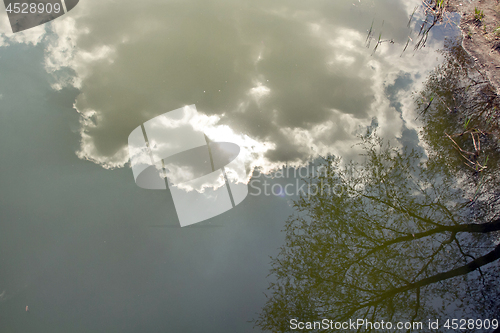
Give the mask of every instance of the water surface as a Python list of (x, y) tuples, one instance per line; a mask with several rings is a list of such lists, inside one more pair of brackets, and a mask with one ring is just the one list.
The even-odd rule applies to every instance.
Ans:
[[(0, 38), (0, 151), (0, 266), (0, 324), (8, 332), (258, 332), (249, 321), (256, 318), (266, 300), (264, 293), (268, 285), (269, 257), (277, 254), (285, 236), (280, 231), (292, 211), (290, 196), (250, 196), (233, 210), (191, 227), (181, 229), (168, 191), (149, 191), (136, 187), (128, 161), (127, 137), (134, 128), (157, 115), (194, 103), (207, 125), (207, 135), (216, 135), (222, 130), (248, 154), (246, 182), (256, 169), (266, 173), (283, 166), (300, 167), (322, 155), (333, 154), (348, 159), (360, 159), (359, 134), (374, 126), (381, 137), (399, 146), (418, 147), (420, 126), (412, 92), (421, 90), (427, 75), (444, 58), (436, 51), (443, 46), (444, 36), (452, 33), (451, 27), (439, 27), (431, 32), (425, 48), (414, 52), (412, 46), (403, 53), (409, 35), (415, 38), (423, 16), (418, 9), (409, 26), (408, 19), (420, 1), (187, 1), (103, 1), (85, 0), (67, 14), (51, 23), (16, 34), (3, 33)], [(371, 26), (374, 37), (366, 39)], [(380, 35), (383, 42), (374, 50)], [(7, 27), (6, 16), (0, 24)]]

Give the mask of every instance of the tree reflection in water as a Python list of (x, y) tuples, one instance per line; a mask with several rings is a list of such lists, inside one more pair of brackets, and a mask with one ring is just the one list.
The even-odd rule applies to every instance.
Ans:
[(374, 321), (424, 321), (437, 318), (496, 318), (500, 301), (498, 293), (500, 246), (497, 241), (500, 224), (497, 178), (498, 148), (494, 138), (496, 120), (493, 115), (499, 101), (458, 45), (449, 43), (446, 52), (446, 62), (430, 76), (416, 104), (425, 123), (421, 133), (428, 157), (414, 151), (392, 147), (369, 131), (361, 140), (367, 157), (362, 164), (344, 164), (338, 158), (328, 157), (321, 162), (324, 171), (304, 181), (325, 189), (343, 187), (343, 192), (320, 191), (316, 196), (302, 196), (294, 204), (297, 213), (290, 217), (285, 225), (286, 241), (278, 256), (273, 258), (271, 274), (275, 279), (269, 288), (268, 300), (256, 321), (256, 326), (275, 332), (289, 332), (292, 317), (304, 322), (326, 318), (336, 321), (362, 318)]

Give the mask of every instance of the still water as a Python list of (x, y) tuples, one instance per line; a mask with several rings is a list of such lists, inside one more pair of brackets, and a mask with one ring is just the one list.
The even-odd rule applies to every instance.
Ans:
[[(363, 161), (359, 136), (369, 128), (394, 145), (423, 152), (430, 147), (422, 142), (421, 128), (424, 122), (415, 99), (431, 72), (445, 60), (442, 52), (446, 38), (458, 35), (452, 24), (438, 26), (430, 32), (425, 48), (413, 50), (424, 17), (419, 0), (279, 1), (134, 1), (82, 0), (71, 12), (47, 24), (14, 34), (5, 32), (0, 37), (0, 332), (261, 332), (254, 324), (266, 303), (265, 291), (272, 280), (270, 257), (276, 257), (285, 242), (285, 221), (295, 211), (291, 202), (300, 192), (265, 194), (263, 184), (298, 184), (299, 174), (271, 179), (264, 176), (286, 166), (296, 171), (320, 160), (320, 156), (334, 155), (347, 160)], [(181, 229), (170, 191), (145, 190), (136, 185), (129, 161), (128, 138), (132, 131), (153, 117), (194, 104), (209, 136), (225, 131), (227, 140), (238, 144), (246, 155), (243, 183), (253, 184), (246, 199), (225, 213)], [(9, 28), (5, 14), (0, 13), (0, 27), (7, 32)], [(410, 36), (412, 41), (406, 51), (402, 52)]]

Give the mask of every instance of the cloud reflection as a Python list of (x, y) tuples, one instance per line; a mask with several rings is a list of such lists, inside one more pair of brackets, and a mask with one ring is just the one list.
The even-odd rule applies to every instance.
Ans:
[[(240, 176), (247, 180), (251, 169), (257, 167), (266, 172), (284, 164), (300, 165), (312, 157), (332, 153), (353, 159), (357, 154), (357, 135), (376, 120), (381, 135), (387, 138), (399, 138), (405, 127), (412, 127), (412, 107), (408, 92), (401, 94), (401, 110), (396, 110), (387, 97), (386, 88), (403, 74), (412, 80), (411, 90), (418, 89), (424, 73), (439, 63), (433, 51), (440, 44), (429, 44), (424, 52), (399, 56), (411, 30), (406, 27), (410, 13), (419, 0), (395, 1), (279, 1), (271, 3), (264, 1), (121, 1), (119, 5), (113, 2), (88, 0), (83, 2), (63, 20), (54, 21), (51, 25), (57, 36), (47, 49), (46, 69), (53, 74), (55, 90), (71, 84), (81, 90), (74, 104), (81, 116), (81, 145), (78, 156), (109, 168), (124, 167), (129, 160), (127, 145), (128, 134), (140, 124), (169, 110), (195, 104), (204, 118), (199, 120), (215, 140), (220, 133), (245, 149), (247, 174)], [(366, 35), (372, 21), (377, 32), (396, 43), (383, 43), (372, 56), (373, 48), (366, 48)]]

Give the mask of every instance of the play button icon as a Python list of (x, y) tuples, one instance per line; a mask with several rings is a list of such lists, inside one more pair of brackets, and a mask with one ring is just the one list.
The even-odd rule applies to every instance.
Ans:
[(53, 20), (63, 15), (72, 9), (78, 4), (79, 0), (9, 0), (4, 0), (4, 2), (12, 30), (14, 33), (35, 27)]

